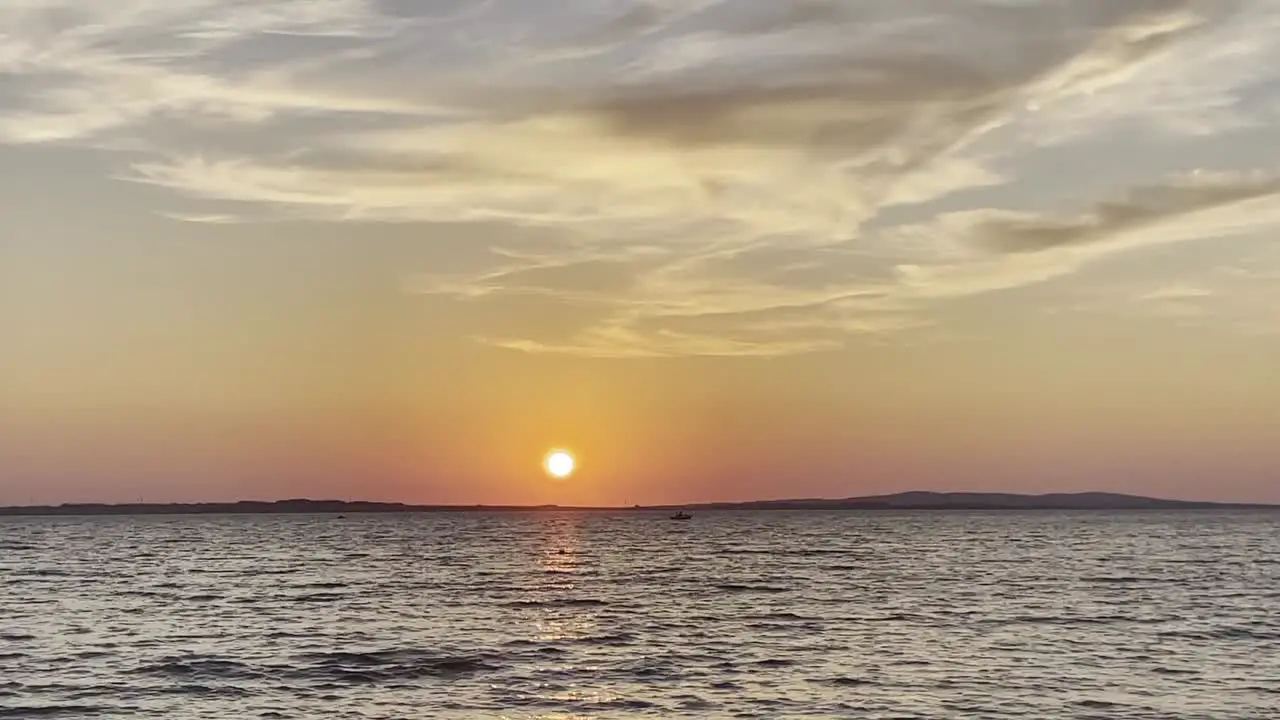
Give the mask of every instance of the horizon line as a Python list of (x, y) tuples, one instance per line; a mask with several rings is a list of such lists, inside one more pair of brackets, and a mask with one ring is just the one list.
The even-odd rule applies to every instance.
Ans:
[[(1106, 491), (1031, 493), (913, 490), (877, 495), (834, 497), (814, 497), (621, 505), (565, 505), (554, 503), (530, 504), (452, 503), (412, 503), (403, 501), (284, 498), (271, 500), (247, 499), (223, 501), (137, 502), (86, 502), (70, 501), (54, 504), (0, 505), (0, 514), (72, 513), (77, 510), (110, 512), (159, 510), (177, 514), (184, 510), (202, 510), (214, 515), (219, 510), (251, 509), (328, 508), (317, 512), (362, 512), (593, 511), (617, 511), (691, 509), (716, 510), (734, 509), (855, 510), (936, 510), (991, 509), (995, 510), (1042, 509), (1125, 509), (1280, 508), (1277, 503), (1198, 500), (1153, 497)], [(1084, 504), (1069, 502), (1073, 500), (1091, 500)]]

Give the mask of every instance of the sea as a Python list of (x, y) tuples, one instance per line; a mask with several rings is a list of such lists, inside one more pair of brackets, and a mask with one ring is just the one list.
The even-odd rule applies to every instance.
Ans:
[(1280, 512), (1213, 510), (1164, 512), (936, 511), (700, 511), (684, 523), (655, 512), (464, 512), (409, 514), (0, 518), (0, 718), (361, 719), (893, 718), (1268, 720), (1280, 719)]

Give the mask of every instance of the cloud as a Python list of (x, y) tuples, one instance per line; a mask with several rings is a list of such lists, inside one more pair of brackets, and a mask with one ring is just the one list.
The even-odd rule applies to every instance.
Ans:
[[(1261, 267), (1244, 270), (1235, 266), (1203, 267), (1172, 277), (1160, 272), (1145, 272), (1100, 285), (1081, 288), (1075, 293), (1074, 301), (1056, 310), (1108, 317), (1120, 316), (1145, 322), (1150, 320), (1249, 336), (1274, 336), (1280, 333), (1280, 292), (1276, 283), (1280, 276), (1265, 264)], [(1251, 263), (1257, 258), (1253, 252), (1245, 255)]]
[(1183, 242), (1202, 241), (1223, 242), (1280, 224), (1280, 177), (1252, 174), (1198, 175), (1189, 180), (1141, 189), (1120, 200), (1102, 203), (1085, 217), (1063, 220), (1045, 216), (994, 211), (972, 211), (945, 216), (921, 231), (956, 237), (955, 244), (968, 244), (992, 251), (969, 260), (926, 266), (910, 264), (898, 266), (898, 275), (905, 293), (923, 298), (956, 298), (1035, 285), (1069, 276), (1088, 266), (1125, 253)]
[(1180, 142), (1254, 125), (1245, 96), (1264, 87), (1280, 12), (1264, 0), (1027, 0), (879, 0), (777, 4), (752, 0), (573, 0), (534, 12), (517, 0), (394, 6), (369, 0), (137, 1), (111, 8), (77, 0), (32, 1), (0, 10), (0, 72), (20, 82), (0, 102), (0, 142), (96, 143), (126, 133), (145, 156), (118, 176), (212, 207), (166, 209), (168, 217), (199, 222), (307, 220), (324, 222), (489, 223), (548, 231), (564, 242), (535, 252), (496, 253), (485, 271), (454, 275), (418, 273), (406, 284), (413, 292), (465, 299), (541, 296), (603, 309), (605, 319), (582, 326), (571, 341), (477, 333), (489, 342), (532, 352), (579, 352), (593, 355), (784, 354), (838, 346), (852, 337), (883, 339), (928, 328), (939, 305), (950, 299), (1061, 279), (1118, 252), (1242, 231), (1273, 221), (1274, 180), (1237, 169), (1187, 178), (1150, 177), (1148, 185), (1074, 215), (1041, 194), (1041, 207), (1017, 207), (1016, 197), (1054, 172), (1037, 160), (1046, 147), (1108, 148), (1099, 161), (1125, 163), (1118, 132), (1139, 126)]
[(208, 213), (186, 213), (174, 212), (172, 213), (161, 213), (164, 217), (181, 222), (215, 224), (235, 224), (239, 222), (238, 218), (232, 215)]
[(1142, 293), (1138, 299), (1143, 302), (1192, 301), (1214, 297), (1214, 292), (1210, 289), (1188, 285), (1167, 285)]
[(591, 328), (572, 343), (545, 342), (529, 339), (496, 337), (480, 335), (472, 339), (492, 346), (536, 354), (568, 354), (612, 359), (666, 358), (692, 355), (714, 357), (779, 357), (831, 350), (840, 346), (837, 342), (812, 339), (783, 341), (739, 340), (717, 336), (706, 336), (687, 334), (666, 330), (653, 334), (640, 334), (623, 325), (605, 325)]
[[(89, 140), (115, 130), (133, 130), (164, 117), (186, 122), (213, 120), (257, 124), (283, 113), (424, 113), (428, 109), (400, 99), (324, 87), (307, 79), (344, 56), (332, 41), (377, 39), (394, 32), (394, 22), (380, 18), (369, 0), (276, 0), (268, 5), (235, 1), (220, 3), (212, 0), (136, 1), (107, 5), (73, 0), (35, 0), (0, 8), (0, 76), (25, 80), (29, 89), (0, 110), (0, 142), (31, 143)], [(264, 67), (236, 67), (232, 58), (263, 37), (302, 37), (321, 47), (328, 45), (330, 58), (288, 58)]]
[(1214, 292), (1207, 288), (1188, 285), (1166, 285), (1140, 294), (1136, 300), (1141, 312), (1151, 316), (1180, 321), (1196, 321), (1211, 317), (1211, 313), (1207, 306), (1207, 302), (1214, 297)]
[(997, 214), (978, 223), (969, 233), (986, 249), (1000, 253), (1036, 252), (1059, 247), (1097, 242), (1161, 225), (1188, 216), (1194, 216), (1280, 194), (1280, 177), (1269, 175), (1228, 175), (1197, 173), (1183, 180), (1170, 184), (1135, 189), (1122, 199), (1101, 204), (1089, 216), (1068, 220), (1057, 220), (1029, 214)]

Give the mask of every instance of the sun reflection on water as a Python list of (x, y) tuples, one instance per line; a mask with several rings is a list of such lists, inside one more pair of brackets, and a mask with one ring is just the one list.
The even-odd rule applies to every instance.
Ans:
[(577, 573), (582, 566), (583, 562), (579, 528), (572, 518), (558, 517), (548, 517), (543, 523), (543, 548), (537, 560), (545, 573)]
[(549, 516), (544, 519), (541, 553), (537, 556), (537, 562), (542, 571), (542, 580), (528, 598), (529, 604), (535, 611), (532, 637), (538, 641), (547, 643), (572, 642), (595, 636), (600, 633), (598, 618), (599, 609), (592, 604), (591, 599), (582, 597), (579, 591), (579, 575), (587, 571), (589, 560), (582, 545), (579, 517)]

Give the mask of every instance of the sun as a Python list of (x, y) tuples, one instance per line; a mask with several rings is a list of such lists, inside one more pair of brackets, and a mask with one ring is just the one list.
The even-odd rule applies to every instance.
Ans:
[(563, 479), (572, 475), (575, 469), (576, 462), (572, 454), (564, 450), (553, 450), (546, 455), (543, 461), (543, 465), (546, 472), (551, 476), (558, 479)]

